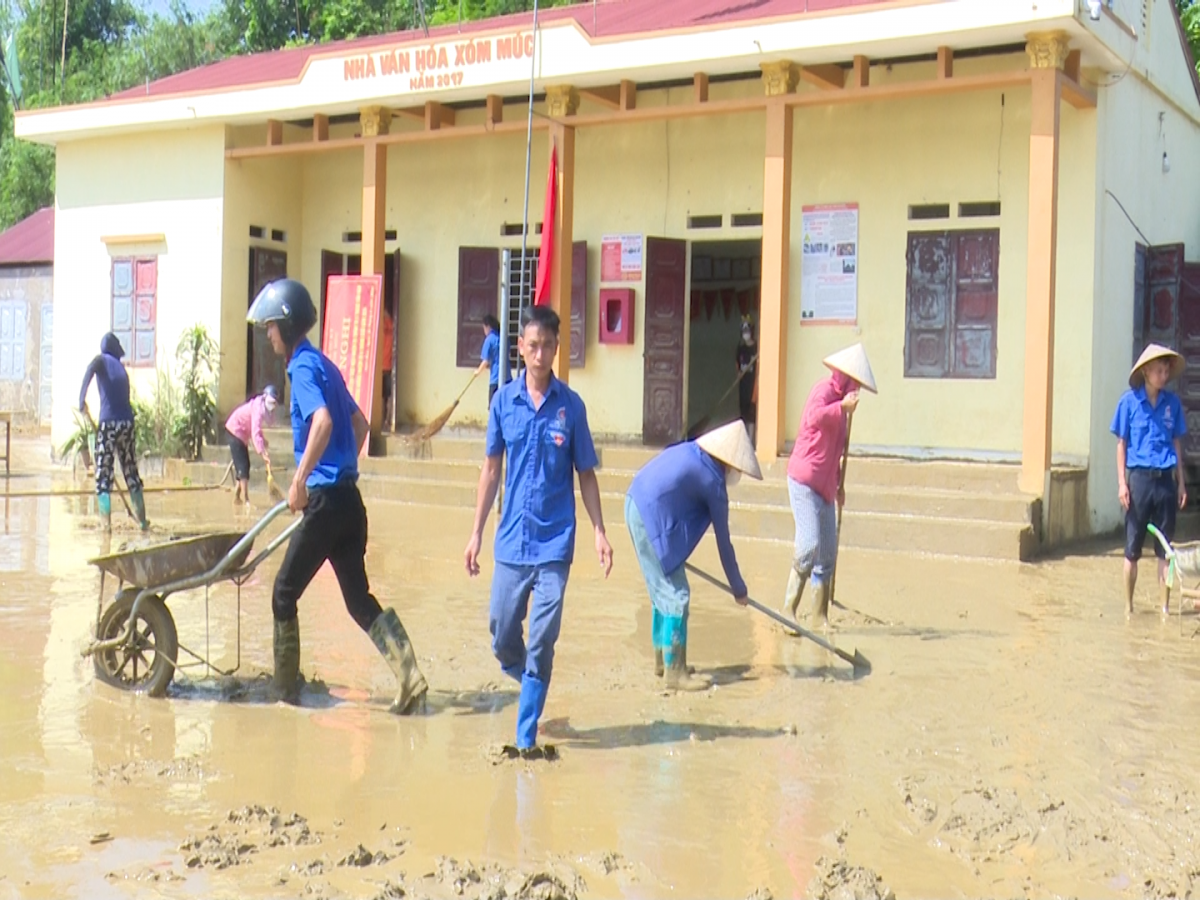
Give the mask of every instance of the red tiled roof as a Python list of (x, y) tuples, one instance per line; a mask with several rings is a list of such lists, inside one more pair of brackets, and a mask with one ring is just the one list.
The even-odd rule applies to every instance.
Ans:
[(54, 226), (55, 212), (53, 207), (46, 207), (0, 233), (0, 266), (27, 265), (41, 263), (53, 263), (54, 255)]
[[(601, 0), (594, 5), (588, 2), (540, 11), (539, 25), (574, 20), (586, 34), (602, 39), (692, 28), (709, 28), (756, 20), (785, 18), (862, 6), (885, 5), (896, 0)], [(228, 58), (219, 62), (168, 77), (113, 95), (113, 100), (222, 90), (298, 80), (311, 56), (424, 40), (421, 30), (409, 31)], [(531, 27), (533, 13), (524, 13), (430, 28), (430, 39), (443, 39), (462, 34)]]

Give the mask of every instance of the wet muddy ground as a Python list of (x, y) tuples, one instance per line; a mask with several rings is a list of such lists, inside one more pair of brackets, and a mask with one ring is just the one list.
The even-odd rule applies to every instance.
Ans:
[[(715, 677), (717, 688), (699, 695), (666, 696), (653, 674), (649, 606), (623, 526), (610, 523), (617, 568), (604, 583), (585, 539), (580, 541), (542, 734), (561, 754), (554, 763), (501, 760), (496, 751), (513, 733), (516, 695), (489, 655), (486, 579), (469, 581), (460, 562), (472, 514), (372, 502), (368, 570), (380, 601), (398, 607), (432, 687), (427, 715), (401, 720), (385, 712), (393, 684), (383, 661), (345, 613), (332, 574), (322, 571), (301, 603), (302, 668), (310, 683), (301, 709), (266, 703), (263, 675), (271, 666), (269, 591), (278, 556), (242, 589), (241, 670), (231, 679), (189, 668), (161, 701), (100, 685), (81, 653), (95, 627), (98, 575), (85, 561), (107, 549), (85, 498), (22, 498), (6, 502), (0, 541), (0, 898), (251, 897), (520, 897), (1183, 897), (1200, 892), (1200, 783), (1193, 753), (1200, 702), (1200, 620), (1159, 617), (1145, 572), (1137, 614), (1128, 622), (1122, 610), (1117, 550), (1103, 546), (1033, 567), (847, 551), (839, 570), (835, 639), (873, 662), (872, 674), (856, 680), (847, 666), (704, 585), (694, 584), (690, 661)], [(234, 515), (228, 493), (149, 496), (156, 534), (250, 525)], [(775, 606), (786, 582), (787, 547), (747, 541), (737, 548), (753, 596)], [(237, 593), (228, 583), (211, 591), (207, 637), (218, 666), (237, 663)], [(171, 603), (183, 644), (205, 647), (204, 591), (176, 596)], [(710, 538), (695, 562), (719, 573)], [(46, 474), (13, 481), (13, 490), (51, 485)], [(119, 522), (112, 547), (137, 536), (129, 522)], [(21, 443), (27, 471), (39, 445)]]

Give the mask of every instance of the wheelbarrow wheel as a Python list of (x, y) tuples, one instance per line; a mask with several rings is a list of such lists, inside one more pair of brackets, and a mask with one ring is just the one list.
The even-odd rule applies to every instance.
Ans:
[[(116, 647), (98, 652), (93, 655), (96, 677), (107, 685), (162, 698), (173, 678), (178, 649), (177, 631), (172, 615), (161, 598), (156, 595), (147, 598), (139, 608), (132, 639)], [(119, 637), (125, 628), (139, 589), (126, 587), (102, 615), (96, 639), (104, 641)]]

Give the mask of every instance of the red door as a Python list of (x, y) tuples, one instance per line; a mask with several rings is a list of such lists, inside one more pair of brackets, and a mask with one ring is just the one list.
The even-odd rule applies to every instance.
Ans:
[[(247, 396), (258, 395), (270, 383), (283, 395), (286, 391), (286, 371), (284, 359), (274, 352), (266, 335), (266, 329), (248, 328), (247, 379)], [(259, 291), (268, 283), (287, 276), (287, 255), (284, 251), (251, 247), (250, 251), (249, 284), (249, 304), (253, 302)]]
[(1146, 304), (1146, 320), (1145, 337), (1147, 342), (1155, 342), (1172, 348), (1176, 347), (1179, 337), (1178, 323), (1180, 286), (1184, 265), (1184, 244), (1172, 244), (1150, 247), (1148, 253), (1148, 269), (1149, 293)]
[(496, 313), (499, 295), (499, 251), (495, 248), (459, 247), (459, 283), (457, 337), (457, 366), (474, 368), (479, 365), (483, 339), (482, 323), (485, 315)]
[(648, 445), (662, 446), (681, 439), (684, 430), (683, 412), (684, 345), (686, 264), (686, 241), (648, 237), (645, 246), (646, 294), (645, 303), (643, 442)]

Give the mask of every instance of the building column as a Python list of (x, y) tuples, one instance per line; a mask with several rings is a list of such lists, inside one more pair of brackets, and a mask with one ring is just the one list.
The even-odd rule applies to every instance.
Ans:
[(765, 152), (759, 342), (756, 452), (761, 464), (766, 465), (777, 460), (785, 438), (786, 371), (788, 323), (793, 129), (794, 111), (783, 99), (795, 89), (796, 67), (788, 62), (763, 64), (764, 84), (769, 99), (766, 110), (766, 148)]
[(1026, 319), (1022, 458), (1019, 487), (1025, 493), (1046, 497), (1051, 463), (1053, 426), (1053, 385), (1060, 87), (1059, 74), (1068, 56), (1068, 39), (1063, 32), (1028, 34), (1027, 50), (1031, 66), (1031, 118), (1028, 211)]
[[(387, 134), (391, 116), (390, 110), (382, 107), (364, 107), (360, 112), (361, 131), (364, 138), (364, 158), (361, 233), (361, 274), (384, 276), (387, 179), (387, 146), (378, 141), (378, 136)], [(373, 454), (382, 453), (381, 435), (384, 407), (382, 392), (383, 326), (382, 306), (385, 301), (381, 291), (380, 314), (376, 323), (376, 372), (373, 382), (373, 399), (371, 408), (369, 445)]]
[[(550, 304), (560, 318), (559, 347), (554, 366), (556, 376), (565, 383), (569, 382), (571, 327), (574, 169), (575, 161), (575, 128), (558, 121), (552, 121), (549, 131), (549, 147), (557, 151), (558, 167), (556, 181), (557, 200), (554, 227), (554, 252), (551, 263), (550, 286)], [(557, 120), (573, 116), (578, 109), (579, 97), (577, 91), (571, 86), (552, 86), (547, 88), (547, 112), (552, 119)]]

